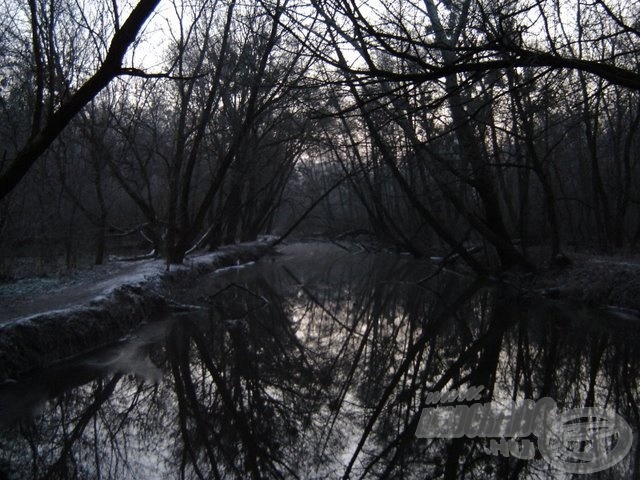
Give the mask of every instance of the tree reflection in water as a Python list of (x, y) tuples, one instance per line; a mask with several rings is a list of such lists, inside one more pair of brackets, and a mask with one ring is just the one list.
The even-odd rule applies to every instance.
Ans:
[[(414, 434), (429, 392), (484, 385), (482, 401), (553, 397), (561, 410), (592, 405), (617, 411), (638, 434), (638, 325), (625, 325), (580, 306), (531, 298), (444, 273), (429, 278), (429, 266), (390, 255), (341, 255), (331, 252), (308, 261), (287, 257), (212, 279), (197, 289), (207, 313), (180, 315), (141, 330), (137, 336), (112, 348), (67, 362), (19, 383), (1, 386), (0, 401), (3, 425), (1, 442), (0, 469), (9, 478), (482, 478), (555, 478), (562, 475), (539, 456), (529, 461), (487, 454), (488, 439), (417, 439)], [(635, 444), (619, 465), (594, 475), (599, 478), (629, 478), (638, 475), (640, 462)]]

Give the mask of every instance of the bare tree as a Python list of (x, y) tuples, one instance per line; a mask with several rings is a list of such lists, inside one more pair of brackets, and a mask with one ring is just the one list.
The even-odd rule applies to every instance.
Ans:
[[(72, 85), (69, 78), (61, 76), (59, 71), (58, 54), (54, 48), (51, 30), (54, 12), (49, 10), (49, 18), (40, 18), (36, 0), (29, 1), (32, 35), (32, 45), (35, 62), (35, 99), (31, 124), (31, 133), (25, 142), (11, 159), (7, 161), (0, 172), (0, 199), (4, 198), (21, 180), (33, 165), (58, 136), (72, 119), (114, 78), (127, 72), (122, 66), (125, 55), (145, 22), (160, 0), (140, 0), (120, 27), (117, 11), (113, 12), (115, 31), (105, 55), (94, 74), (77, 86)], [(49, 107), (45, 118), (45, 75), (49, 97)], [(44, 48), (47, 38), (49, 47), (45, 53)], [(43, 57), (48, 54), (47, 62)], [(43, 31), (49, 35), (43, 36)]]

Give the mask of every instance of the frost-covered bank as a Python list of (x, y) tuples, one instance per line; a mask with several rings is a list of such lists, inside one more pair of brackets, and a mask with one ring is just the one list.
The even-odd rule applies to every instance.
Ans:
[[(142, 323), (162, 319), (171, 312), (175, 306), (163, 296), (164, 284), (191, 280), (220, 268), (253, 262), (273, 250), (267, 243), (257, 242), (226, 247), (214, 253), (196, 256), (185, 261), (185, 265), (172, 267), (168, 273), (164, 264), (159, 261), (142, 262), (134, 269), (128, 269), (120, 275), (113, 275), (108, 279), (84, 286), (85, 296), (78, 296), (77, 291), (69, 292), (68, 299), (72, 302), (43, 312), (41, 306), (47, 304), (47, 298), (41, 298), (34, 302), (34, 312), (8, 321), (0, 326), (0, 381), (18, 377), (32, 370), (62, 359), (114, 342)], [(65, 293), (60, 291), (58, 302), (64, 302)]]

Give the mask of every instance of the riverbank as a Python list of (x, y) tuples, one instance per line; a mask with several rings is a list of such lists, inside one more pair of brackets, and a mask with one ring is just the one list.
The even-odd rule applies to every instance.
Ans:
[(599, 255), (580, 253), (573, 253), (569, 255), (571, 263), (562, 267), (554, 267), (543, 269), (533, 277), (530, 287), (548, 297), (555, 298), (563, 298), (579, 301), (589, 306), (596, 307), (611, 306), (640, 311), (640, 255)]
[(165, 284), (183, 281), (227, 267), (246, 265), (275, 251), (265, 241), (223, 247), (216, 252), (192, 256), (185, 260), (184, 265), (173, 266), (167, 271), (166, 264), (160, 260), (144, 260), (133, 264), (129, 262), (111, 266), (108, 274), (86, 283), (75, 282), (67, 286), (62, 283), (47, 293), (36, 294), (32, 299), (22, 290), (14, 285), (5, 286), (0, 312), (0, 382), (19, 377), (33, 370), (59, 360), (114, 342), (128, 333), (142, 323), (163, 319), (172, 311), (181, 307), (168, 301), (163, 294)]

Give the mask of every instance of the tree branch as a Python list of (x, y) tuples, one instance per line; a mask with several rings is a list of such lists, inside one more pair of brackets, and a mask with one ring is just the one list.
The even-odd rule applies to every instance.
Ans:
[(70, 122), (110, 81), (121, 73), (121, 65), (125, 54), (144, 23), (161, 0), (140, 0), (120, 29), (115, 33), (104, 61), (95, 74), (91, 77), (54, 112), (41, 130), (30, 137), (26, 144), (4, 170), (0, 174), (0, 201), (13, 190), (39, 158), (53, 142)]

